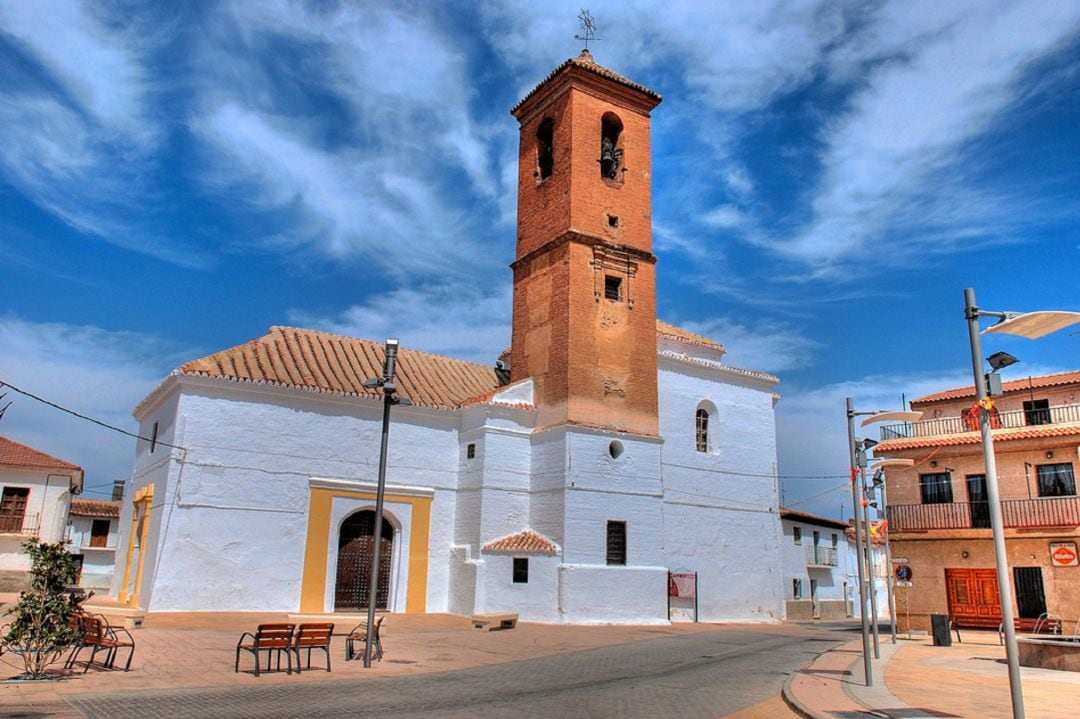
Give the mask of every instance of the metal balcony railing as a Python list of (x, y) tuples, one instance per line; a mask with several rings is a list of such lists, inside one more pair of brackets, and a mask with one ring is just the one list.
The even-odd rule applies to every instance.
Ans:
[[(970, 503), (924, 504), (891, 505), (887, 509), (890, 530), (894, 531), (947, 529), (990, 528), (989, 505), (985, 502)], [(1070, 496), (1020, 500), (1005, 500), (1001, 501), (1004, 526), (1009, 528), (1068, 527), (1080, 526), (1080, 497)]]
[(34, 536), (39, 534), (40, 514), (35, 512), (21, 515), (6, 515), (0, 516), (0, 533)]
[[(950, 435), (979, 430), (977, 417), (969, 416), (946, 417), (882, 426), (880, 432), (882, 440)], [(993, 429), (1010, 429), (1049, 424), (1080, 424), (1080, 404), (1070, 404), (1042, 409), (999, 412), (992, 416), (991, 425)]]
[(805, 548), (806, 565), (811, 566), (826, 566), (833, 567), (838, 565), (836, 548), (810, 545), (806, 545)]

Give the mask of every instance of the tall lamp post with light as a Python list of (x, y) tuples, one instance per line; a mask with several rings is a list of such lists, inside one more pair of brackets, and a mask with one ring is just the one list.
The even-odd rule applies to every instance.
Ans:
[[(883, 458), (875, 460), (873, 467), (875, 471), (873, 476), (872, 483), (874, 490), (881, 489), (880, 511), (885, 515), (887, 508), (887, 492), (884, 474), (887, 466), (911, 466), (915, 463), (912, 459), (896, 458)], [(890, 617), (891, 644), (897, 644), (894, 580), (888, 524), (886, 518), (886, 525), (884, 536), (886, 567), (889, 573), (886, 579), (886, 583)]]
[(848, 430), (849, 464), (856, 539), (856, 552), (863, 650), (864, 677), (866, 686), (873, 686), (867, 606), (866, 564), (864, 560), (864, 543), (859, 511), (861, 504), (860, 497), (863, 493), (858, 486), (860, 473), (859, 464), (866, 465), (865, 450), (877, 442), (862, 440), (857, 442), (855, 438), (855, 417), (864, 416), (862, 427), (874, 422), (891, 421), (908, 422), (917, 420), (922, 416), (920, 412), (900, 411), (885, 411), (859, 412), (854, 409), (854, 399), (849, 396), (846, 400), (846, 411)]
[[(965, 307), (964, 314), (968, 328), (974, 383), (984, 457), (986, 482), (1006, 652), (1013, 714), (1014, 719), (1021, 719), (1025, 716), (1012, 603), (1012, 594), (1009, 580), (1003, 521), (991, 428), (991, 402), (988, 398), (988, 384), (998, 385), (998, 375), (984, 372), (980, 334), (997, 333), (1010, 334), (1035, 339), (1080, 322), (1080, 312), (1040, 311), (1025, 313), (996, 312), (983, 310), (976, 305), (974, 289), (968, 287), (964, 291)], [(996, 317), (998, 322), (980, 333), (979, 321), (981, 317)], [(997, 353), (998, 361), (992, 364), (995, 370), (1015, 360), (1010, 357), (1006, 360)]]
[(396, 388), (394, 378), (399, 341), (390, 337), (385, 343), (385, 352), (382, 377), (369, 379), (363, 382), (365, 388), (383, 388), (382, 432), (377, 485), (372, 561), (369, 592), (367, 622), (363, 664), (366, 669), (371, 667), (373, 636), (378, 589), (381, 534), (384, 502), (388, 441), (390, 422), (390, 409), (392, 405), (408, 406), (412, 404), (409, 399), (396, 397)]

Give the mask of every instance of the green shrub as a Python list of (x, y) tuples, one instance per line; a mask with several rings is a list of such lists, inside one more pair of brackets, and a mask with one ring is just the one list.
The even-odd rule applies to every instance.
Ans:
[(44, 543), (35, 537), (24, 543), (22, 548), (31, 558), (31, 588), (20, 593), (19, 600), (7, 613), (11, 620), (0, 640), (4, 652), (21, 655), (25, 672), (20, 678), (40, 679), (44, 677), (48, 666), (56, 661), (73, 642), (76, 634), (70, 622), (82, 599), (68, 591), (68, 587), (77, 581), (78, 570), (75, 560), (62, 543)]

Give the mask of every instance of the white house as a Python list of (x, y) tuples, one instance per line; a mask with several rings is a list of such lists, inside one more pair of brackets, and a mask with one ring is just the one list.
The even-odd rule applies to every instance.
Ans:
[(30, 536), (36, 536), (46, 543), (63, 541), (71, 495), (82, 493), (84, 471), (78, 466), (4, 437), (0, 437), (0, 591), (15, 591), (24, 587), (30, 560), (20, 547)]
[(119, 530), (120, 500), (71, 499), (65, 539), (70, 543), (70, 549), (80, 560), (82, 568), (79, 585), (89, 588), (108, 588), (112, 582), (115, 564), (115, 552)]
[[(513, 110), (521, 126), (517, 249), (511, 349), (498, 368), (402, 348), (394, 384), (413, 404), (392, 411), (377, 606), (398, 612), (518, 612), (522, 619), (557, 622), (668, 622), (669, 571), (697, 575), (696, 587), (680, 579), (680, 593), (693, 596), (701, 620), (774, 621), (783, 617), (774, 412), (776, 376), (724, 365), (722, 344), (656, 320), (654, 256), (651, 251), (649, 117), (660, 96), (598, 65), (585, 53), (562, 64)], [(383, 375), (383, 343), (303, 329), (275, 326), (259, 339), (183, 364), (134, 408), (142, 436), (119, 518), (124, 529), (113, 590), (120, 600), (150, 610), (248, 610), (325, 612), (366, 607), (374, 542), (374, 509), (382, 410), (381, 394), (363, 381)]]
[[(793, 620), (860, 618), (857, 560), (853, 529), (849, 523), (781, 507), (783, 533), (782, 550), (786, 619)], [(886, 559), (883, 545), (876, 536), (870, 550), (870, 568), (874, 577), (875, 600), (880, 618), (888, 618)]]

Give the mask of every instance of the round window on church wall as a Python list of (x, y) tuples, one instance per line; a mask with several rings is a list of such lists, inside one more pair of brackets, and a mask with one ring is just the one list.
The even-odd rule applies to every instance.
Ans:
[(622, 454), (624, 450), (624, 446), (621, 442), (617, 440), (613, 440), (609, 446), (609, 453), (612, 458), (618, 458)]

